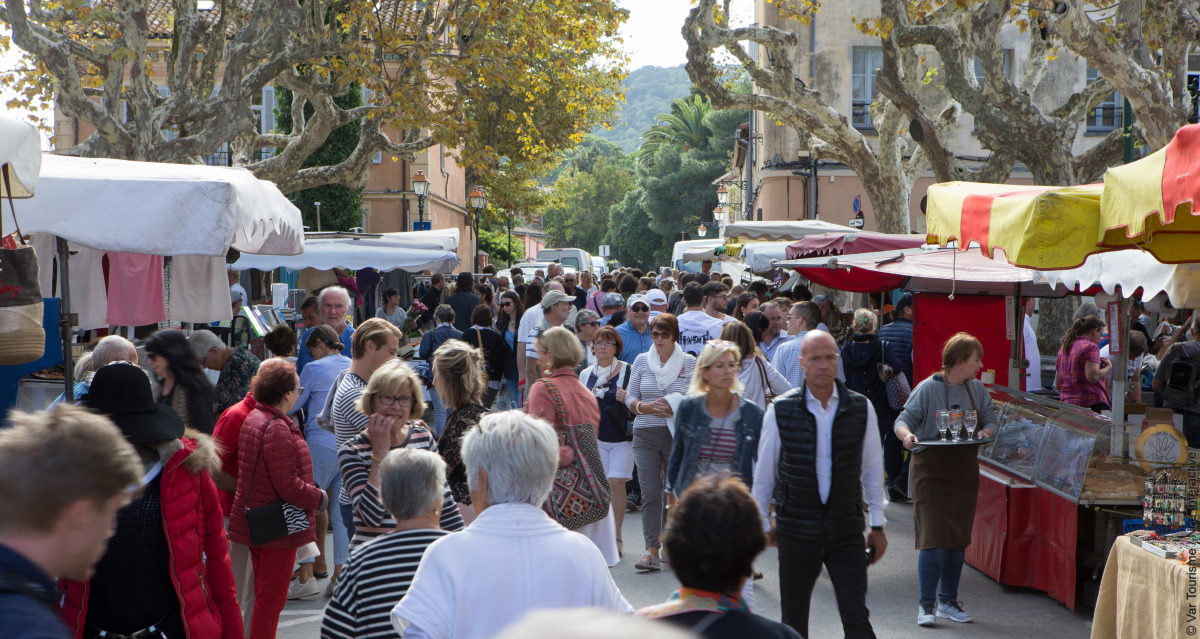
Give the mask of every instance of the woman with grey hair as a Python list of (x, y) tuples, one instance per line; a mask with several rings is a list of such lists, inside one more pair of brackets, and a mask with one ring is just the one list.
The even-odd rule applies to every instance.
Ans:
[(600, 315), (594, 311), (589, 309), (577, 311), (575, 323), (577, 337), (583, 346), (585, 356), (581, 359), (576, 368), (576, 374), (588, 367), (596, 364), (596, 357), (592, 350), (592, 345), (595, 333), (600, 326)]
[(321, 631), (322, 639), (383, 639), (396, 637), (390, 621), (390, 612), (395, 603), (406, 595), (423, 556), (431, 544), (449, 533), (438, 526), (443, 500), (443, 486), (446, 480), (446, 464), (437, 453), (420, 449), (398, 449), (390, 452), (380, 467), (381, 481), (380, 500), (397, 521), (394, 530), (365, 543), (354, 552), (337, 584), (332, 600), (326, 609)]
[(558, 464), (558, 439), (549, 423), (515, 410), (486, 415), (464, 438), (462, 449), (472, 500), (480, 515), (465, 531), (441, 539), (427, 550), (408, 592), (392, 611), (393, 627), (402, 635), (464, 639), (488, 639), (532, 609), (595, 607), (622, 613), (633, 611), (613, 581), (601, 553), (591, 541), (560, 526), (540, 509), (550, 492)]

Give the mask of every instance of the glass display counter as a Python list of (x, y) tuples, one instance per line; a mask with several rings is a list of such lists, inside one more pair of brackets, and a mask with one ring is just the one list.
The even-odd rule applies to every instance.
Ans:
[(1109, 458), (1111, 423), (1090, 411), (1050, 399), (1000, 386), (989, 385), (988, 389), (995, 404), (999, 425), (995, 441), (981, 448), (980, 458), (1067, 499), (1083, 505), (1140, 503), (1146, 473), (1140, 466), (1123, 459)]

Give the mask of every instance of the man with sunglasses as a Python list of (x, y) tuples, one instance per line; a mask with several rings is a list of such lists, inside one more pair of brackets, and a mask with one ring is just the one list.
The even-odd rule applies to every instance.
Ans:
[(711, 281), (703, 285), (703, 291), (705, 296), (704, 309), (709, 316), (720, 321), (722, 325), (732, 322), (737, 321), (735, 318), (725, 313), (729, 303), (729, 287), (718, 281)]
[(577, 286), (578, 276), (577, 272), (568, 272), (563, 275), (563, 281), (566, 295), (575, 297), (573, 303), (576, 309), (582, 310), (587, 300), (587, 296), (586, 291)]
[(619, 359), (630, 364), (641, 354), (647, 352), (652, 346), (649, 327), (650, 309), (649, 301), (644, 295), (639, 294), (629, 297), (626, 321), (615, 329), (621, 337), (624, 347)]
[(569, 329), (574, 325), (568, 322), (575, 309), (573, 304), (576, 298), (567, 295), (561, 290), (561, 286), (554, 282), (554, 288), (548, 287), (548, 291), (541, 300), (542, 318), (527, 336), (525, 361), (527, 366), (526, 381), (528, 385), (543, 376), (539, 366), (536, 351), (533, 346), (538, 336), (550, 328), (555, 327), (564, 327)]

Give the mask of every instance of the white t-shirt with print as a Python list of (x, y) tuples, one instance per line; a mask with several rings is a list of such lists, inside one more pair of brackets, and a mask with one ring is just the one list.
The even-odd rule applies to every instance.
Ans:
[(712, 317), (701, 311), (688, 311), (678, 316), (678, 321), (680, 333), (679, 344), (683, 351), (694, 356), (699, 354), (703, 349), (707, 341), (711, 339), (719, 339), (723, 322)]

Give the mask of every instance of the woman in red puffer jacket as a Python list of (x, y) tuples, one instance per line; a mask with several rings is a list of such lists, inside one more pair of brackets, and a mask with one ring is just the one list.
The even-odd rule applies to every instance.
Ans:
[[(253, 564), (255, 601), (249, 632), (250, 639), (270, 639), (275, 636), (280, 613), (284, 609), (297, 549), (315, 540), (314, 513), (327, 507), (328, 497), (314, 483), (310, 452), (299, 427), (287, 416), (299, 395), (299, 381), (294, 365), (282, 359), (270, 359), (263, 363), (250, 385), (258, 406), (245, 420), (239, 436), (239, 476), (229, 527), (229, 540), (249, 546)], [(245, 514), (246, 509), (267, 505), (280, 500), (306, 511), (308, 526), (300, 532), (260, 545), (252, 544)]]

